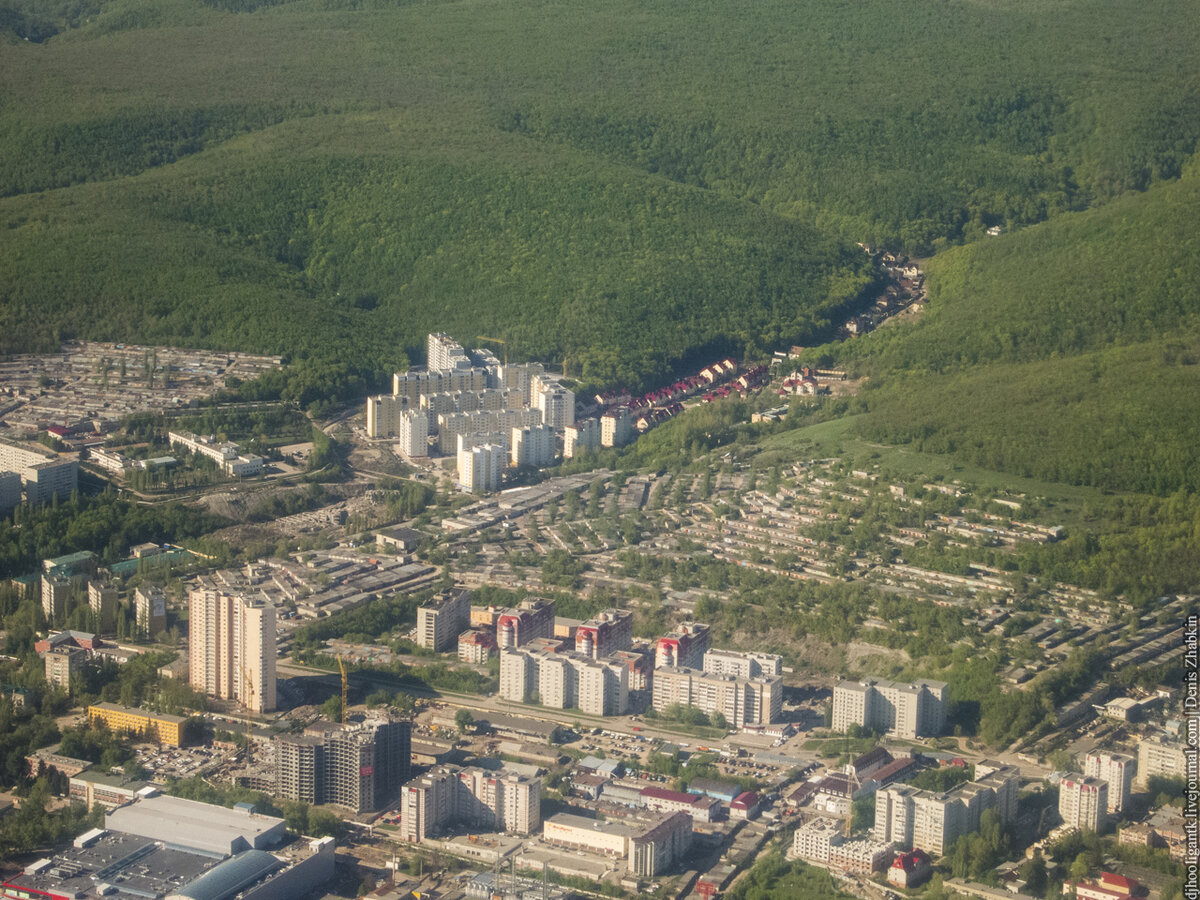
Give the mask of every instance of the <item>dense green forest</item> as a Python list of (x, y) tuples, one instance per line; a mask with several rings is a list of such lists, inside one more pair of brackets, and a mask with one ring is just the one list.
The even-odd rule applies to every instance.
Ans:
[[(1012, 475), (1183, 499), (1165, 546), (1151, 530), (1126, 563), (1187, 556), (1199, 476), (1192, 462), (1200, 352), (1200, 170), (1200, 23), (1187, 0), (1144, 3), (932, 0), (897, 9), (883, 1), (735, 4), (720, 0), (684, 9), (663, 0), (602, 3), (348, 0), (0, 0), (0, 235), (0, 352), (51, 348), (67, 336), (279, 352), (296, 364), (243, 394), (286, 398), (314, 410), (384, 387), (389, 372), (421, 358), (424, 333), (443, 328), (469, 344), (480, 333), (503, 337), (510, 355), (558, 364), (590, 385), (646, 386), (718, 353), (751, 357), (794, 344), (821, 345), (839, 319), (873, 293), (878, 273), (856, 240), (929, 258), (930, 308), (919, 322), (818, 351), (871, 377), (850, 411), (860, 438), (941, 454)], [(736, 425), (717, 413), (638, 449), (643, 462), (674, 461), (720, 443)]]
[(859, 400), (866, 411), (858, 429), (867, 438), (956, 456), (983, 467), (1045, 480), (1162, 495), (1200, 490), (1200, 473), (1195, 464), (1194, 438), (1200, 423), (1200, 249), (1200, 171), (1193, 162), (1180, 180), (1120, 199), (1100, 209), (1067, 215), (1017, 234), (948, 251), (930, 262), (931, 308), (916, 327), (884, 330), (838, 350), (851, 363), (876, 376)]
[(1200, 136), (1200, 66), (1193, 52), (1199, 27), (1184, 0), (1129, 6), (1089, 0), (1064, 9), (1048, 0), (1003, 4), (931, 2), (896, 10), (883, 2), (679, 6), (611, 0), (599, 4), (273, 0), (0, 0), (0, 31), (10, 37), (0, 75), (0, 210), (7, 248), (0, 264), (0, 349), (47, 347), (68, 336), (270, 350), (303, 362), (320, 388), (346, 398), (375, 385), (418, 353), (424, 331), (442, 327), (469, 342), (478, 333), (504, 335), (511, 354), (559, 362), (591, 383), (646, 384), (711, 353), (747, 354), (828, 337), (830, 317), (856, 301), (872, 276), (853, 239), (924, 253), (978, 238), (989, 225), (1021, 226), (1107, 203), (1180, 176)]

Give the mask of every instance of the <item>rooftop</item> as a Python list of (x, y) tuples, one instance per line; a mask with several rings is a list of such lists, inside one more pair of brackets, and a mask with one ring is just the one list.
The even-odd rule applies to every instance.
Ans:
[(566, 813), (558, 813), (546, 821), (560, 826), (585, 830), (591, 830), (601, 833), (615, 835), (629, 835), (632, 830), (627, 826), (619, 823), (604, 821)]
[(695, 805), (701, 798), (695, 794), (679, 792), (651, 786), (642, 789), (641, 793), (643, 797), (688, 804), (689, 805)]
[(99, 702), (91, 705), (94, 708), (130, 715), (146, 717), (165, 722), (181, 724), (187, 721), (185, 717), (168, 714), (155, 713), (139, 708), (131, 708), (108, 702)]
[(26, 872), (2, 883), (14, 888), (62, 896), (89, 896), (99, 883), (108, 883), (118, 887), (117, 898), (150, 897), (161, 896), (192, 881), (217, 863), (212, 858), (162, 846), (143, 837), (103, 832), (100, 837), (86, 846), (71, 848), (26, 868)]
[(262, 845), (271, 843), (283, 830), (283, 819), (159, 794), (141, 798), (135, 803), (115, 809), (106, 815), (106, 825), (111, 829), (166, 840), (177, 845), (204, 851), (226, 854), (245, 848), (261, 849)]

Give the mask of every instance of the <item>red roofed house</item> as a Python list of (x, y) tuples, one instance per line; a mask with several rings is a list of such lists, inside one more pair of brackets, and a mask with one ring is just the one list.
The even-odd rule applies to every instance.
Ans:
[(694, 821), (710, 822), (715, 819), (720, 810), (720, 800), (695, 794), (678, 792), (656, 787), (645, 787), (641, 793), (641, 799), (646, 808), (669, 813), (684, 811), (692, 815)]
[(889, 883), (904, 888), (910, 888), (920, 884), (930, 875), (932, 868), (930, 857), (922, 850), (916, 849), (911, 852), (898, 855), (889, 869), (887, 879)]
[(1135, 880), (1113, 873), (1103, 872), (1098, 883), (1079, 882), (1074, 886), (1074, 896), (1080, 900), (1126, 900), (1134, 894), (1139, 888), (1139, 883)]
[(749, 790), (740, 794), (730, 802), (730, 817), (734, 819), (752, 819), (756, 817), (759, 811), (760, 802), (757, 794)]

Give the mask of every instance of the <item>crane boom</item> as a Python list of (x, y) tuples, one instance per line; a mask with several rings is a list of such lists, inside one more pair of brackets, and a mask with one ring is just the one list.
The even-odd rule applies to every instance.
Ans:
[(340, 655), (337, 659), (341, 678), (341, 723), (345, 725), (347, 714), (348, 680), (346, 671)]
[(504, 347), (504, 363), (506, 367), (508, 364), (508, 352), (507, 343), (505, 340), (497, 338), (485, 336), (477, 336), (476, 340), (499, 344)]
[(249, 701), (244, 704), (247, 710), (246, 723), (246, 737), (245, 755), (247, 770), (251, 767), (252, 758), (251, 753), (250, 720), (250, 714), (253, 704), (253, 699), (256, 693), (254, 685), (248, 670), (245, 665), (240, 665), (241, 673), (243, 678), (244, 688)]

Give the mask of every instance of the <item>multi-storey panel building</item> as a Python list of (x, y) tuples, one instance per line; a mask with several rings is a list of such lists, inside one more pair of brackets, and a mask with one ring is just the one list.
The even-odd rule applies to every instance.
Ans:
[(136, 616), (136, 624), (141, 633), (147, 637), (153, 638), (167, 629), (166, 602), (166, 595), (162, 588), (154, 585), (142, 585), (135, 589), (133, 597)]
[(438, 652), (450, 649), (456, 644), (458, 636), (467, 628), (470, 617), (470, 590), (452, 587), (425, 605), (418, 607), (416, 641), (420, 647)]
[(948, 792), (927, 791), (906, 785), (891, 785), (876, 792), (875, 840), (898, 845), (908, 849), (920, 849), (932, 854), (942, 854), (961, 835), (971, 833), (978, 829), (983, 812), (993, 808), (1003, 822), (1011, 821), (1016, 812), (1016, 793), (1019, 782), (1019, 772), (1012, 766), (998, 766), (977, 781), (962, 785)]
[[(501, 487), (503, 470), (508, 454), (503, 444), (485, 443), (480, 445), (462, 447), (457, 454), (457, 464), (459, 483), (465, 490), (475, 493), (483, 493), (497, 490)], [(460, 441), (463, 436), (459, 435)]]
[(1108, 783), (1098, 778), (1083, 776), (1071, 776), (1061, 781), (1059, 787), (1059, 812), (1064, 824), (1070, 827), (1089, 830), (1096, 832), (1102, 831), (1107, 821), (1108, 799)]
[(1144, 786), (1147, 779), (1153, 776), (1176, 777), (1186, 777), (1186, 758), (1184, 752), (1185, 746), (1183, 742), (1169, 739), (1166, 735), (1157, 735), (1143, 739), (1138, 745), (1137, 782)]
[(595, 659), (608, 656), (617, 651), (632, 649), (632, 612), (616, 609), (606, 609), (580, 625), (576, 630), (575, 645), (575, 652)]
[(635, 432), (632, 413), (627, 406), (619, 406), (604, 413), (600, 418), (601, 436), (601, 445), (605, 447), (621, 447), (633, 440)]
[(715, 649), (705, 652), (703, 656), (703, 671), (712, 674), (724, 674), (742, 678), (782, 676), (782, 657), (772, 654), (749, 652), (744, 653), (735, 651)]
[(833, 717), (832, 726), (835, 731), (845, 731), (853, 724), (908, 740), (939, 734), (945, 729), (946, 683), (923, 680), (911, 683), (901, 683), (882, 680), (865, 680), (861, 682), (841, 682), (835, 686), (833, 696)]
[(540, 807), (541, 779), (503, 771), (497, 772), (474, 768), (442, 767), (404, 785), (401, 792), (401, 839), (416, 843), (454, 825), (481, 830), (496, 830), (529, 835), (541, 826)]
[(670, 667), (693, 669), (702, 669), (704, 655), (711, 649), (711, 630), (707, 624), (690, 622), (682, 625), (674, 631), (658, 639), (655, 650), (655, 668)]
[[(24, 488), (26, 502), (34, 506), (50, 503), (54, 498), (67, 500), (78, 487), (78, 460), (72, 456), (62, 456), (38, 446), (18, 446), (11, 443), (0, 441), (0, 472), (16, 473)], [(7, 482), (6, 493), (11, 498), (11, 479)]]
[(411, 722), (381, 717), (371, 717), (362, 722), (338, 725), (324, 724), (298, 735), (287, 735), (274, 739), (276, 794), (282, 798), (317, 804), (330, 803), (359, 813), (373, 811), (384, 806), (394, 798), (400, 786), (409, 778), (411, 766)]
[(403, 455), (409, 458), (422, 458), (428, 456), (429, 417), (421, 410), (406, 410), (398, 414), (396, 426), (397, 450)]
[(73, 646), (59, 646), (48, 649), (44, 655), (45, 677), (47, 682), (69, 690), (71, 678), (76, 672), (81, 672), (88, 662), (88, 654), (84, 649)]
[(224, 699), (233, 699), (254, 712), (267, 712), (276, 709), (276, 625), (274, 605), (209, 586), (196, 587), (189, 592), (189, 679), (193, 686), (209, 695)]
[(118, 600), (118, 590), (111, 583), (94, 580), (88, 583), (88, 595), (89, 607), (94, 619), (97, 632), (101, 634), (110, 635), (116, 632)]
[(507, 609), (500, 613), (496, 620), (496, 643), (499, 648), (504, 649), (519, 647), (538, 638), (553, 637), (554, 625), (554, 608), (552, 603), (539, 599), (528, 599), (521, 602), (520, 606), (514, 609)]
[(1094, 751), (1087, 754), (1085, 761), (1085, 775), (1105, 781), (1108, 785), (1107, 808), (1108, 813), (1119, 813), (1127, 808), (1130, 798), (1137, 765), (1136, 760), (1129, 755), (1105, 751)]
[(655, 669), (652, 690), (652, 706), (658, 712), (673, 704), (695, 707), (709, 715), (720, 713), (731, 728), (739, 728), (747, 724), (768, 724), (780, 717), (782, 702), (782, 681), (780, 677), (744, 678), (703, 672), (699, 670), (668, 666)]
[(601, 445), (601, 428), (599, 420), (595, 418), (586, 418), (575, 422), (573, 426), (567, 426), (564, 430), (564, 458), (572, 458)]
[(503, 698), (519, 702), (527, 702), (535, 698), (544, 706), (561, 709), (578, 708), (587, 714), (604, 716), (624, 714), (628, 707), (628, 667), (624, 661), (606, 658), (597, 660), (572, 652), (557, 653), (540, 650), (507, 649), (500, 652), (500, 693)]
[(549, 465), (554, 460), (555, 450), (554, 430), (544, 424), (536, 424), (523, 427), (513, 428), (511, 434), (511, 464), (516, 467), (524, 466), (538, 468)]

